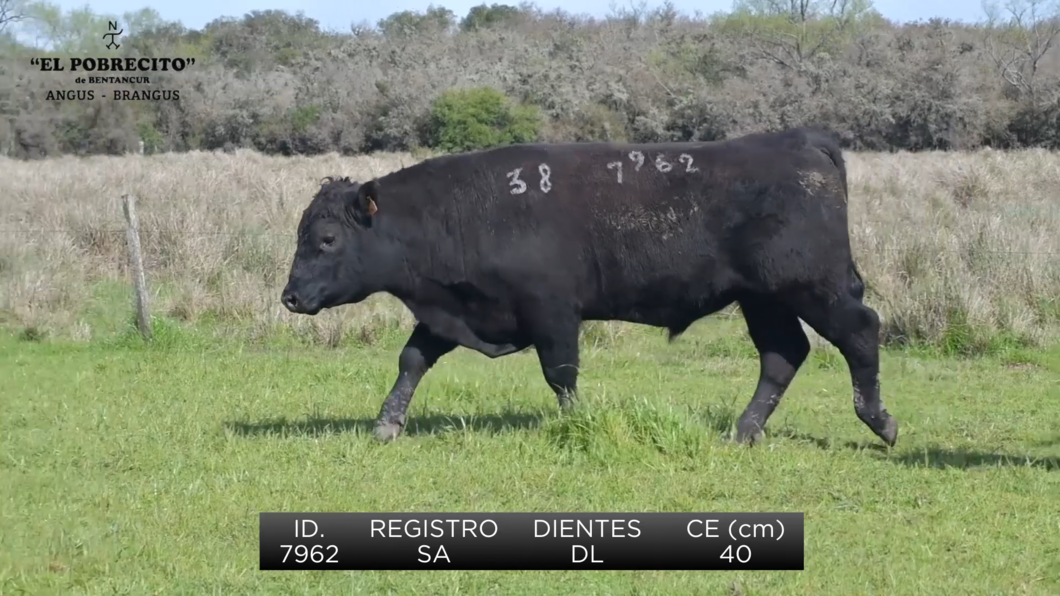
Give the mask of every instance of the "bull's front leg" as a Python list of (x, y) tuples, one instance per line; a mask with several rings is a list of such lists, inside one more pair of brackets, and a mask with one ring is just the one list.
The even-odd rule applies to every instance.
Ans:
[(531, 333), (545, 380), (555, 393), (561, 410), (565, 410), (572, 406), (576, 398), (579, 372), (579, 333), (581, 321), (577, 314), (562, 307), (550, 308), (538, 308), (533, 311), (532, 317), (528, 317)]
[(418, 322), (400, 354), (398, 377), (382, 406), (374, 433), (376, 438), (381, 441), (391, 441), (400, 435), (406, 423), (406, 414), (416, 389), (425, 374), (440, 358), (454, 349), (457, 343), (436, 336), (422, 323)]

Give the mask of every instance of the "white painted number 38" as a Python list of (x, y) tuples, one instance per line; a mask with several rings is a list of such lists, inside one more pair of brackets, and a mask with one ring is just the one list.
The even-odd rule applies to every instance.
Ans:
[[(527, 184), (520, 178), (523, 168), (517, 168), (512, 171), (507, 173), (506, 176), (509, 180), (510, 192), (516, 195), (525, 193), (528, 188)], [(548, 193), (552, 187), (550, 176), (551, 170), (549, 164), (542, 163), (537, 168), (540, 176), (539, 187), (543, 193)]]

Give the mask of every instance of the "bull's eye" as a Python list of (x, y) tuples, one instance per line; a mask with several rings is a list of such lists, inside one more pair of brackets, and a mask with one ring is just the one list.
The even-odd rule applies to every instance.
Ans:
[(326, 247), (331, 247), (335, 241), (335, 236), (329, 235), (322, 238), (322, 245)]

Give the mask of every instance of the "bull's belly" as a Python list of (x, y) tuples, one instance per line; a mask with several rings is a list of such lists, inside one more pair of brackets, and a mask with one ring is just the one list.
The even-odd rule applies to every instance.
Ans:
[(681, 326), (690, 318), (696, 318), (691, 313), (684, 309), (664, 308), (650, 308), (626, 307), (628, 308), (610, 309), (603, 311), (588, 311), (583, 314), (583, 320), (619, 321), (650, 326), (668, 328), (676, 326)]
[(498, 308), (468, 308), (463, 312), (455, 313), (436, 307), (412, 303), (408, 305), (419, 322), (425, 325), (436, 335), (447, 339), (461, 346), (489, 354), (504, 346), (525, 344), (515, 313)]
[(474, 320), (470, 320), (467, 325), (469, 329), (479, 341), (489, 344), (498, 345), (520, 343), (523, 339), (524, 334), (522, 333), (517, 325), (497, 325), (481, 324), (481, 322)]
[(683, 330), (699, 319), (715, 313), (733, 303), (736, 297), (732, 291), (704, 296), (691, 297), (681, 296), (669, 296), (669, 300), (662, 298), (657, 300), (634, 303), (614, 303), (586, 309), (583, 313), (583, 320), (614, 320), (675, 330)]
[(520, 337), (520, 327), (515, 311), (495, 307), (491, 308), (470, 308), (459, 316), (470, 332), (484, 342), (495, 344), (511, 343)]

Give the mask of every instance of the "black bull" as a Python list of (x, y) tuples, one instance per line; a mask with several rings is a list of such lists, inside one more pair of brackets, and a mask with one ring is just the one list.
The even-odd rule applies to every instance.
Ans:
[(897, 440), (897, 421), (886, 412), (879, 393), (879, 315), (862, 302), (864, 285), (853, 261), (848, 233), (846, 172), (840, 147), (828, 132), (800, 129), (717, 142), (622, 145), (598, 143), (513, 146), (435, 158), (364, 183), (328, 177), (303, 214), (298, 229), (298, 244), (282, 301), (291, 312), (313, 315), (326, 308), (359, 302), (380, 291), (401, 299), (418, 321), (400, 355), (398, 376), (382, 407), (375, 433), (381, 441), (396, 438), (405, 426), (407, 408), (420, 381), (438, 359), (460, 345), (494, 358), (535, 346), (544, 376), (564, 408), (575, 395), (578, 373), (580, 323), (589, 320), (619, 320), (669, 329), (671, 341), (699, 319), (738, 302), (760, 359), (760, 376), (752, 399), (737, 423), (737, 441), (755, 442), (810, 349), (800, 319), (840, 350), (850, 369), (856, 415), (889, 446)]

